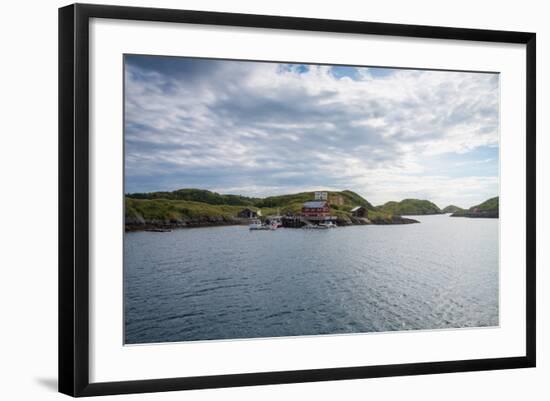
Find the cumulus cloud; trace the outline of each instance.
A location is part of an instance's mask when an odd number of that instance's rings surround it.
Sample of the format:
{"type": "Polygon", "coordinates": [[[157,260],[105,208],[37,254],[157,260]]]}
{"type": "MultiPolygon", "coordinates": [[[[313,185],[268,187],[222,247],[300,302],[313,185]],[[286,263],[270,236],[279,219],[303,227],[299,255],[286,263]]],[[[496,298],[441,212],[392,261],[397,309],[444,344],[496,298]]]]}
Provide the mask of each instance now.
{"type": "Polygon", "coordinates": [[[191,187],[258,196],[314,189],[352,189],[375,203],[411,197],[432,199],[441,206],[452,203],[468,206],[498,193],[499,80],[497,74],[391,69],[377,69],[145,56],[127,56],[125,62],[125,170],[127,192],[163,190],[191,187]]]}

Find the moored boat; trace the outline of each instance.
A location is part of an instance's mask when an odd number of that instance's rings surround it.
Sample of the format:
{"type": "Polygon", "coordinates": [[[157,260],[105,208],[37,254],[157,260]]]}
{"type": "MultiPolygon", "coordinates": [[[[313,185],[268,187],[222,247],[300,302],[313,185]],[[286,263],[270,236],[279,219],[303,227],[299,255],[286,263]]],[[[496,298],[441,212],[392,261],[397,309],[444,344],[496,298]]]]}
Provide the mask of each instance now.
{"type": "Polygon", "coordinates": [[[329,222],[320,223],[319,226],[322,226],[326,228],[336,228],[337,226],[336,224],[331,221],[327,221],[329,222]]]}
{"type": "Polygon", "coordinates": [[[254,221],[253,219],[249,225],[249,229],[252,230],[269,230],[271,229],[270,226],[269,226],[262,224],[261,220],[255,219],[254,221]]]}

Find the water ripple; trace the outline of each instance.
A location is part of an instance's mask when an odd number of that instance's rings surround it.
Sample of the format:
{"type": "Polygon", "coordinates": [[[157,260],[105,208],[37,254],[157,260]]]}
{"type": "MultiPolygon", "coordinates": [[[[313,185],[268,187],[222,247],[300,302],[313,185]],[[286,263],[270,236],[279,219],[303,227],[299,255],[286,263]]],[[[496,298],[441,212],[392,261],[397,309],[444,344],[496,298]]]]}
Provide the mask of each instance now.
{"type": "Polygon", "coordinates": [[[142,232],[125,234],[124,251],[125,337],[126,343],[140,343],[216,339],[265,337],[484,326],[498,325],[498,219],[452,219],[445,216],[420,217],[422,224],[403,226],[357,226],[324,231],[285,229],[257,234],[244,227],[220,227],[180,230],[164,234],[142,232]]]}

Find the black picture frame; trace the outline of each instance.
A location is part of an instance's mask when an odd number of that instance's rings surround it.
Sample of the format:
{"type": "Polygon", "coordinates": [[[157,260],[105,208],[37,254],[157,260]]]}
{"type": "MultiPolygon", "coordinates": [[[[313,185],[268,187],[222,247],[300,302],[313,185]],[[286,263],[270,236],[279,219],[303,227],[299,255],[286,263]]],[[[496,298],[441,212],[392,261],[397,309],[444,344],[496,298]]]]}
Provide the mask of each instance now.
{"type": "Polygon", "coordinates": [[[351,379],[534,367],[536,363],[536,264],[535,255],[536,233],[535,167],[536,163],[536,37],[535,33],[378,23],[195,11],[79,4],[59,8],[59,279],[59,391],[72,396],[88,396],[273,384],[351,379]],[[526,48],[526,203],[526,340],[524,356],[488,359],[441,361],[388,365],[254,373],[113,382],[90,383],[89,378],[89,217],[89,102],[89,22],[91,18],[150,21],[211,25],[395,36],[524,44],[526,48]]]}

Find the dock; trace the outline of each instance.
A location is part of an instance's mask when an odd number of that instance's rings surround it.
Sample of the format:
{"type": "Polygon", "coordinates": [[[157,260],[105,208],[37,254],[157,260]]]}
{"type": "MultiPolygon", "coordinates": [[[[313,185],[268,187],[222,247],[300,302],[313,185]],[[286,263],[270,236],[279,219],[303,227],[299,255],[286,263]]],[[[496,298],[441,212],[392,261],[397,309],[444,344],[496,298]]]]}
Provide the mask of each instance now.
{"type": "Polygon", "coordinates": [[[319,223],[324,223],[331,222],[335,223],[337,220],[337,216],[322,216],[318,217],[310,216],[293,215],[291,216],[283,216],[281,220],[283,227],[290,228],[300,228],[304,226],[308,226],[319,225],[319,223]]]}

